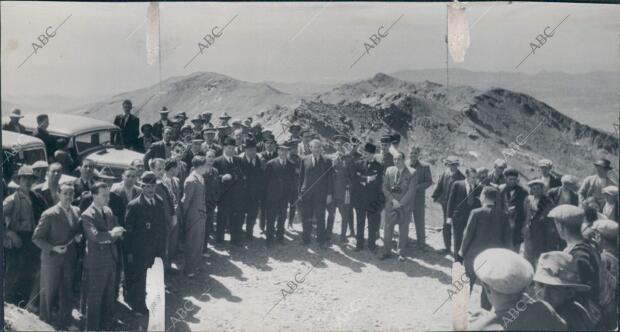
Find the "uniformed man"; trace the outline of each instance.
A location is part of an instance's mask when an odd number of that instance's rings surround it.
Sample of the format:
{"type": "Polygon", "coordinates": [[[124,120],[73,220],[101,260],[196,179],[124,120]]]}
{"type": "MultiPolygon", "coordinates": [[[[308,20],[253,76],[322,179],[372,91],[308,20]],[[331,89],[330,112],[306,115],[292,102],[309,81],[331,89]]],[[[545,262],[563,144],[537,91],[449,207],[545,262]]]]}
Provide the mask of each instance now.
{"type": "MultiPolygon", "coordinates": [[[[93,199],[91,205],[81,214],[82,230],[86,238],[86,252],[84,264],[85,275],[83,292],[87,293],[86,300],[86,330],[110,330],[113,322],[111,318],[113,311],[115,299],[115,281],[117,261],[120,259],[115,242],[120,239],[125,231],[123,227],[119,226],[111,210],[107,205],[109,201],[109,188],[104,182],[97,182],[90,187],[93,199]]],[[[128,286],[134,286],[128,279],[128,286]]]]}
{"type": "Polygon", "coordinates": [[[612,185],[619,185],[614,180],[609,177],[609,173],[613,168],[610,161],[606,159],[601,159],[594,163],[597,174],[586,177],[583,182],[579,191],[579,201],[581,206],[585,200],[590,197],[594,197],[601,209],[605,205],[605,199],[602,192],[603,188],[612,185]]]}
{"type": "Polygon", "coordinates": [[[264,136],[264,143],[265,149],[261,154],[262,159],[266,162],[277,157],[278,156],[277,149],[275,138],[272,134],[268,134],[264,136]]]}
{"type": "Polygon", "coordinates": [[[264,188],[265,182],[263,169],[265,163],[257,156],[256,147],[256,141],[247,137],[243,145],[245,152],[240,155],[241,161],[241,168],[245,178],[244,185],[245,185],[243,202],[244,202],[241,214],[241,222],[245,224],[245,236],[246,240],[252,240],[254,227],[260,206],[264,197],[264,188]]]}
{"type": "Polygon", "coordinates": [[[160,140],[164,138],[163,136],[164,128],[168,127],[172,127],[172,121],[168,118],[169,112],[170,111],[166,108],[168,107],[163,107],[159,112],[160,116],[159,120],[153,124],[153,135],[159,139],[160,140]]]}
{"type": "Polygon", "coordinates": [[[532,281],[533,275],[533,268],[524,258],[509,250],[501,248],[492,248],[484,251],[475,258],[474,265],[476,276],[481,283],[492,305],[492,311],[483,311],[474,313],[471,317],[468,327],[469,331],[498,330],[521,331],[525,330],[542,331],[555,331],[566,330],[566,322],[560,317],[548,303],[534,299],[528,295],[525,291],[532,281]]]}
{"type": "MultiPolygon", "coordinates": [[[[447,223],[448,214],[447,213],[447,205],[451,186],[456,181],[465,179],[465,177],[458,168],[459,164],[458,158],[454,156],[449,156],[444,161],[444,163],[448,168],[440,177],[432,195],[433,201],[441,204],[443,214],[444,224],[443,222],[442,232],[445,249],[443,250],[448,253],[451,253],[452,226],[447,223]]],[[[456,247],[455,250],[459,250],[456,247]]]]}
{"type": "Polygon", "coordinates": [[[152,266],[156,257],[160,257],[163,261],[165,257],[167,223],[163,199],[156,194],[157,178],[153,172],[148,171],[143,173],[140,182],[142,193],[136,198],[129,202],[125,219],[127,233],[125,237],[127,262],[126,267],[126,284],[128,289],[126,302],[131,306],[133,312],[139,315],[149,314],[145,303],[147,270],[152,266]]]}
{"type": "Polygon", "coordinates": [[[202,156],[197,156],[192,159],[192,171],[185,181],[183,195],[181,202],[182,213],[184,217],[185,235],[185,259],[184,272],[188,278],[194,277],[198,271],[202,268],[201,261],[205,239],[205,230],[206,204],[207,200],[205,190],[206,190],[204,176],[206,171],[205,158],[202,156]]]}
{"type": "Polygon", "coordinates": [[[216,243],[222,243],[224,239],[225,227],[229,227],[231,235],[231,244],[238,246],[242,246],[242,239],[241,214],[239,208],[243,201],[244,175],[241,168],[241,159],[234,154],[235,146],[235,140],[229,136],[224,142],[223,155],[215,159],[214,165],[220,175],[221,187],[221,198],[218,204],[216,235],[216,243]]]}
{"type": "Polygon", "coordinates": [[[71,311],[73,307],[72,292],[74,269],[77,262],[77,244],[82,241],[81,225],[79,220],[80,212],[78,208],[71,205],[73,199],[74,191],[72,184],[65,183],[60,186],[58,193],[59,201],[41,215],[41,219],[34,232],[32,240],[41,250],[40,298],[39,317],[44,321],[51,324],[60,329],[78,330],[76,326],[71,326],[71,311]],[[58,311],[55,322],[53,320],[53,309],[57,305],[58,311]]]}
{"type": "Polygon", "coordinates": [[[341,218],[341,224],[340,243],[346,242],[347,238],[347,225],[352,233],[353,231],[353,210],[351,202],[351,197],[353,173],[353,162],[351,156],[345,150],[343,145],[348,139],[342,135],[334,135],[333,140],[336,152],[328,157],[331,161],[333,169],[332,169],[334,190],[332,203],[327,206],[327,230],[328,240],[330,242],[336,210],[337,208],[341,218]]]}
{"type": "Polygon", "coordinates": [[[34,286],[34,279],[39,269],[39,250],[32,241],[33,232],[42,213],[46,209],[44,201],[41,197],[31,190],[34,177],[31,166],[24,165],[18,170],[17,179],[19,187],[16,191],[5,199],[3,203],[3,211],[5,218],[5,230],[3,242],[5,257],[5,269],[4,290],[5,300],[10,303],[23,306],[29,303],[29,297],[34,286]]]}
{"type": "Polygon", "coordinates": [[[415,170],[417,177],[416,192],[414,202],[413,201],[412,213],[416,231],[417,248],[421,250],[426,250],[425,233],[425,199],[426,191],[433,183],[430,166],[420,161],[420,156],[421,148],[413,146],[410,151],[409,156],[409,162],[408,166],[415,170]]]}
{"type": "Polygon", "coordinates": [[[295,166],[287,157],[290,146],[283,144],[278,147],[278,157],[270,160],[266,164],[264,173],[266,190],[265,201],[263,205],[263,213],[266,219],[266,244],[268,248],[273,244],[274,238],[279,244],[284,244],[284,227],[286,216],[286,210],[287,204],[290,199],[290,188],[294,185],[295,166]]]}
{"type": "Polygon", "coordinates": [[[368,246],[371,251],[375,251],[381,212],[383,210],[385,199],[382,189],[384,168],[375,158],[376,146],[370,142],[365,144],[363,154],[363,158],[354,164],[353,175],[353,192],[352,199],[356,214],[356,252],[364,249],[364,239],[366,220],[368,220],[368,246]]]}

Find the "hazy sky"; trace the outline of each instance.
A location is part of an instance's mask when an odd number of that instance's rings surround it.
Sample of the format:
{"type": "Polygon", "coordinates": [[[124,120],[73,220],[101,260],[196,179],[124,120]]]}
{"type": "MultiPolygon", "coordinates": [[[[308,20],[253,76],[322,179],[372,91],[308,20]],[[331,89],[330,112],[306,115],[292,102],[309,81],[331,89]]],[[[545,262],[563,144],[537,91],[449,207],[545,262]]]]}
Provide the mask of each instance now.
{"type": "MultiPolygon", "coordinates": [[[[162,78],[189,74],[198,71],[213,71],[247,81],[324,82],[342,82],[369,77],[378,72],[388,73],[404,69],[445,68],[446,4],[382,3],[162,3],[161,10],[162,78]],[[234,16],[238,15],[211,47],[184,69],[184,65],[198,52],[198,43],[215,26],[221,27],[234,16]],[[351,64],[365,51],[363,43],[382,25],[386,28],[400,16],[404,15],[384,39],[351,69],[351,64]]],[[[2,94],[59,94],[72,97],[107,95],[144,87],[158,82],[158,65],[146,64],[146,14],[148,3],[19,3],[2,1],[1,6],[2,94]],[[53,29],[71,14],[71,16],[48,43],[18,69],[19,64],[33,51],[32,44],[50,25],[53,29]]],[[[612,5],[505,3],[469,3],[466,12],[471,30],[471,45],[463,63],[450,66],[481,71],[515,71],[515,67],[530,51],[529,43],[548,26],[555,27],[565,16],[570,15],[543,47],[530,56],[516,71],[529,73],[544,70],[558,70],[568,72],[586,72],[595,70],[620,71],[620,6],[612,5]]]]}

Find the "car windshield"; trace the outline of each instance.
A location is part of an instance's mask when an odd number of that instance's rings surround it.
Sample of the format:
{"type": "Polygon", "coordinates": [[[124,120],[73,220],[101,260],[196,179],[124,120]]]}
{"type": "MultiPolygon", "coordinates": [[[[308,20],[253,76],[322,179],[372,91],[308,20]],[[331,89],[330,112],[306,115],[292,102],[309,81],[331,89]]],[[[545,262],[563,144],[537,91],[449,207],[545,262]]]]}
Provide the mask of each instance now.
{"type": "Polygon", "coordinates": [[[94,149],[101,148],[111,143],[111,137],[112,135],[111,130],[102,130],[100,131],[92,132],[76,136],[75,139],[75,144],[78,154],[81,154],[85,151],[94,149]]]}

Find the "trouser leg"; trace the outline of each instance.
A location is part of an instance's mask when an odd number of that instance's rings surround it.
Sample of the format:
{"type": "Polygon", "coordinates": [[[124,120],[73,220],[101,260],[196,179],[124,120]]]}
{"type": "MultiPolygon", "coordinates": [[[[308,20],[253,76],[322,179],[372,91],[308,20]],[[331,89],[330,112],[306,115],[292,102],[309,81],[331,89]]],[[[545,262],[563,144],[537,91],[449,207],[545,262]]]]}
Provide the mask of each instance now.
{"type": "Polygon", "coordinates": [[[356,232],[357,230],[356,239],[356,248],[359,249],[363,249],[364,245],[365,224],[366,216],[366,211],[364,208],[356,207],[356,232]]]}
{"type": "Polygon", "coordinates": [[[407,212],[402,215],[399,219],[399,232],[398,251],[399,255],[403,255],[408,242],[409,242],[409,235],[408,237],[409,229],[409,214],[411,214],[407,212]]]}
{"type": "Polygon", "coordinates": [[[444,216],[443,221],[442,233],[443,237],[444,247],[449,251],[451,251],[452,233],[452,226],[447,224],[446,219],[447,221],[445,208],[442,204],[443,216],[444,216]]]}
{"type": "MultiPolygon", "coordinates": [[[[379,224],[381,220],[381,215],[378,211],[377,213],[373,213],[368,216],[369,227],[368,246],[370,250],[375,250],[376,248],[376,241],[378,237],[379,225],[379,224]]],[[[391,241],[391,238],[386,240],[391,241]]]]}
{"type": "Polygon", "coordinates": [[[270,204],[267,208],[266,211],[266,243],[268,244],[272,244],[274,240],[275,234],[275,224],[277,216],[277,208],[273,205],[270,204]]]}
{"type": "Polygon", "coordinates": [[[424,192],[416,194],[416,201],[415,208],[413,212],[413,216],[415,225],[417,245],[421,247],[425,246],[425,203],[424,192]],[[421,195],[421,200],[419,200],[417,195],[421,195]]]}
{"type": "Polygon", "coordinates": [[[326,220],[325,216],[326,210],[326,205],[324,201],[321,201],[320,197],[316,196],[314,203],[314,215],[316,219],[317,225],[317,240],[319,244],[325,243],[329,240],[328,235],[326,231],[326,220]]]}
{"type": "Polygon", "coordinates": [[[305,244],[309,243],[311,238],[312,226],[311,221],[313,214],[313,207],[312,202],[309,197],[305,197],[302,203],[302,237],[305,244]]]}
{"type": "MultiPolygon", "coordinates": [[[[385,221],[384,229],[383,246],[383,250],[385,255],[387,255],[391,254],[392,241],[391,241],[393,234],[395,223],[395,218],[388,217],[385,221]]],[[[390,212],[386,207],[386,215],[390,215],[390,212]]]]}
{"type": "Polygon", "coordinates": [[[45,265],[41,267],[40,286],[41,291],[40,295],[39,318],[43,321],[52,324],[52,311],[58,295],[61,277],[62,273],[61,266],[45,265]]]}
{"type": "Polygon", "coordinates": [[[284,241],[284,227],[287,215],[286,206],[287,205],[283,205],[277,210],[276,221],[276,240],[281,242],[284,241]]]}

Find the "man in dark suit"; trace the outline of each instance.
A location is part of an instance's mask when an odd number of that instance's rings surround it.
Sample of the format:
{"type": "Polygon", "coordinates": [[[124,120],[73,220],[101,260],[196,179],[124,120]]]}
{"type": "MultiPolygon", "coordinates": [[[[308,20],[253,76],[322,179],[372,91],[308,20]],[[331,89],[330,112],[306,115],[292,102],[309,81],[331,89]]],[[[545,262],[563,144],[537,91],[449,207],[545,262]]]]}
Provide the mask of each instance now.
{"type": "Polygon", "coordinates": [[[375,154],[377,149],[375,145],[371,143],[366,143],[363,152],[363,157],[355,163],[353,179],[353,192],[352,199],[356,214],[356,251],[361,251],[364,247],[364,237],[366,220],[368,220],[368,248],[372,251],[376,251],[376,242],[381,216],[385,201],[385,197],[382,190],[384,169],[381,163],[376,160],[375,154]]]}
{"type": "Polygon", "coordinates": [[[289,196],[288,203],[288,227],[292,229],[293,227],[293,223],[296,217],[297,207],[296,202],[298,195],[300,172],[301,162],[301,158],[298,154],[298,145],[299,141],[295,140],[288,140],[285,145],[289,146],[288,156],[288,160],[292,163],[294,167],[293,184],[290,188],[291,192],[289,196]]]}
{"type": "MultiPolygon", "coordinates": [[[[177,200],[175,193],[180,186],[178,182],[173,179],[168,178],[168,182],[164,183],[164,176],[166,171],[165,167],[166,161],[159,158],[155,158],[150,161],[150,168],[157,178],[157,182],[155,188],[155,194],[161,198],[163,203],[164,215],[165,223],[167,228],[168,234],[176,232],[177,230],[176,226],[178,222],[177,213],[177,200]]],[[[166,256],[164,263],[164,267],[169,271],[171,268],[171,257],[166,256]]],[[[166,240],[166,244],[169,245],[168,236],[167,235],[166,240]]]]}
{"type": "Polygon", "coordinates": [[[172,127],[165,127],[163,130],[163,140],[153,143],[147,151],[144,156],[144,163],[146,167],[149,167],[149,161],[154,158],[166,159],[170,157],[173,146],[175,142],[172,139],[172,127]]]}
{"type": "Polygon", "coordinates": [[[353,232],[353,211],[350,197],[352,188],[352,176],[353,162],[351,156],[345,150],[343,146],[347,139],[344,135],[337,135],[333,137],[336,151],[333,155],[329,156],[331,160],[333,167],[332,171],[334,188],[334,198],[331,204],[327,206],[327,232],[328,240],[330,242],[336,210],[337,208],[342,219],[341,222],[340,243],[346,242],[347,230],[348,225],[352,234],[353,232]]]}
{"type": "Polygon", "coordinates": [[[81,215],[83,233],[85,234],[87,247],[84,265],[86,272],[85,284],[87,296],[86,330],[111,330],[111,318],[115,300],[114,287],[117,262],[120,259],[115,242],[122,236],[125,231],[123,227],[119,226],[111,210],[107,205],[109,201],[109,188],[104,182],[97,182],[91,188],[93,199],[92,203],[81,215]]]}
{"type": "Polygon", "coordinates": [[[112,141],[117,144],[121,144],[120,139],[122,138],[123,147],[134,150],[139,150],[138,141],[140,125],[140,119],[134,115],[130,113],[132,108],[132,102],[129,100],[125,100],[122,105],[124,114],[120,114],[116,116],[113,122],[117,126],[121,129],[120,133],[120,137],[113,137],[112,141]]]}
{"type": "Polygon", "coordinates": [[[241,168],[245,178],[244,185],[245,183],[244,196],[243,200],[244,204],[241,216],[241,222],[245,224],[245,236],[247,240],[252,240],[254,227],[260,206],[264,197],[264,171],[263,173],[264,164],[257,155],[256,146],[256,141],[252,138],[246,138],[244,144],[245,152],[240,156],[241,160],[241,168]]]}
{"type": "Polygon", "coordinates": [[[223,155],[215,159],[214,165],[220,175],[221,187],[221,195],[218,203],[218,207],[216,231],[216,243],[222,243],[224,239],[225,230],[228,225],[231,236],[231,243],[236,246],[241,246],[242,242],[242,224],[240,207],[243,203],[244,176],[241,165],[242,162],[240,158],[234,155],[235,141],[232,137],[227,137],[224,141],[223,155]]]}
{"type": "Polygon", "coordinates": [[[278,243],[284,244],[284,227],[286,216],[286,209],[289,201],[290,189],[294,182],[295,166],[287,157],[290,147],[287,145],[280,145],[278,149],[278,158],[272,159],[266,163],[265,170],[265,183],[266,187],[265,194],[265,202],[263,211],[266,219],[266,244],[269,248],[273,244],[274,236],[278,243]]]}
{"type": "Polygon", "coordinates": [[[39,114],[36,118],[37,123],[37,127],[33,134],[33,136],[37,137],[43,141],[46,147],[46,153],[49,159],[53,158],[54,154],[56,150],[56,138],[52,137],[47,130],[49,123],[49,118],[47,114],[39,114]]]}
{"type": "Polygon", "coordinates": [[[300,173],[299,202],[301,202],[302,209],[303,245],[309,244],[312,230],[312,218],[316,219],[317,227],[317,241],[319,246],[323,246],[327,240],[325,219],[326,205],[331,204],[333,189],[333,180],[331,172],[332,168],[331,162],[321,155],[322,147],[322,143],[317,139],[310,141],[310,146],[311,154],[304,157],[301,163],[300,173]]]}
{"type": "Polygon", "coordinates": [[[41,250],[40,298],[39,317],[44,321],[51,324],[60,329],[68,329],[71,322],[72,296],[72,281],[75,265],[77,261],[77,243],[82,242],[81,226],[79,220],[80,212],[78,208],[71,205],[74,193],[73,185],[65,183],[60,185],[59,196],[59,203],[54,205],[43,213],[31,239],[41,250]],[[58,312],[56,322],[52,322],[52,311],[56,304],[58,308],[58,312]]]}
{"type": "Polygon", "coordinates": [[[440,177],[432,195],[433,201],[441,204],[443,215],[443,223],[442,232],[445,249],[446,252],[451,253],[452,227],[446,223],[448,215],[447,212],[447,205],[450,189],[453,182],[465,179],[465,177],[458,168],[459,166],[459,162],[457,158],[453,156],[450,156],[445,159],[444,163],[448,168],[440,177]]]}
{"type": "Polygon", "coordinates": [[[426,250],[425,233],[425,197],[426,191],[433,183],[430,167],[428,164],[421,162],[419,158],[420,154],[420,147],[412,147],[409,156],[409,166],[417,175],[416,193],[413,204],[412,211],[413,218],[415,225],[417,245],[418,249],[422,250],[426,250]]]}
{"type": "MultiPolygon", "coordinates": [[[[271,134],[265,134],[262,142],[263,146],[263,151],[259,155],[262,160],[264,164],[278,156],[277,147],[275,140],[275,137],[271,134]]],[[[261,206],[261,213],[259,219],[259,226],[261,230],[261,233],[264,233],[266,225],[265,200],[261,206]]],[[[294,190],[291,190],[295,192],[294,198],[290,201],[295,202],[297,199],[297,192],[298,184],[294,190]]],[[[289,225],[292,225],[292,220],[289,220],[289,225]]]]}
{"type": "Polygon", "coordinates": [[[507,168],[504,172],[506,183],[500,187],[500,198],[499,203],[501,207],[508,216],[513,235],[512,242],[514,246],[514,250],[518,253],[520,245],[523,241],[522,229],[524,224],[525,218],[524,202],[528,194],[527,190],[522,187],[519,183],[519,173],[517,169],[513,168],[507,168]]]}
{"type": "Polygon", "coordinates": [[[447,224],[452,226],[454,241],[454,253],[456,261],[463,259],[457,255],[460,248],[463,238],[463,233],[466,226],[471,211],[481,206],[479,198],[482,187],[476,185],[477,175],[476,170],[469,167],[466,171],[466,179],[455,181],[451,186],[448,197],[447,210],[447,224]]]}
{"type": "MultiPolygon", "coordinates": [[[[160,120],[159,120],[153,124],[153,136],[154,136],[158,139],[163,139],[163,136],[164,128],[169,127],[173,128],[173,122],[168,118],[169,112],[167,108],[168,107],[163,107],[159,112],[160,116],[160,120]]],[[[171,132],[172,135],[175,132],[171,132]]]]}
{"type": "Polygon", "coordinates": [[[135,313],[139,315],[148,313],[145,303],[146,289],[146,279],[147,269],[152,266],[156,257],[165,258],[166,231],[167,227],[163,200],[156,193],[157,178],[153,172],[148,171],[142,174],[140,181],[142,192],[138,197],[129,202],[125,218],[127,233],[125,238],[127,263],[125,268],[127,289],[127,302],[135,313]]]}
{"type": "Polygon", "coordinates": [[[138,152],[144,153],[149,150],[150,146],[155,142],[159,140],[160,139],[152,135],[153,130],[153,126],[152,125],[147,123],[141,126],[141,130],[142,134],[143,135],[138,138],[138,152]]]}

